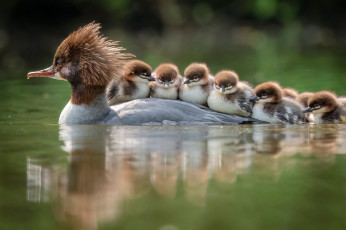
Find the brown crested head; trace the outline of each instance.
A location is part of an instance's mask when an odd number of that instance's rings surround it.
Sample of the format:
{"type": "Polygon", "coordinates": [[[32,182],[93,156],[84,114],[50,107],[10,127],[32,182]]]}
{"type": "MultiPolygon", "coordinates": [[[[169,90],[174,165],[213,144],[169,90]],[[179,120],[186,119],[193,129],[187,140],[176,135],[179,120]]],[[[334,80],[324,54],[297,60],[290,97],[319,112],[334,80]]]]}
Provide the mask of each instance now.
{"type": "Polygon", "coordinates": [[[92,86],[106,86],[111,79],[120,74],[120,72],[127,59],[133,57],[133,55],[125,53],[120,53],[125,49],[117,45],[117,41],[108,40],[107,38],[100,34],[100,29],[101,27],[99,23],[92,22],[80,28],[69,35],[58,47],[54,57],[52,68],[52,72],[58,72],[62,78],[67,80],[72,84],[82,84],[92,86]]]}
{"type": "Polygon", "coordinates": [[[124,75],[128,80],[132,80],[141,79],[149,81],[152,80],[156,80],[151,76],[152,72],[152,68],[146,63],[142,61],[138,60],[129,60],[124,66],[124,75]]]}
{"type": "Polygon", "coordinates": [[[237,73],[231,70],[222,70],[215,75],[214,82],[214,87],[222,93],[224,93],[235,88],[236,88],[237,84],[239,80],[237,73]]]}
{"type": "Polygon", "coordinates": [[[308,99],[308,106],[313,113],[322,113],[329,112],[333,110],[338,106],[337,97],[333,92],[325,91],[321,91],[316,93],[308,99]]]}
{"type": "Polygon", "coordinates": [[[169,63],[163,63],[158,66],[155,71],[155,77],[156,81],[160,84],[164,84],[166,87],[173,83],[177,80],[179,79],[179,70],[177,66],[173,64],[169,63]]]}
{"type": "Polygon", "coordinates": [[[296,99],[297,98],[299,94],[298,91],[292,88],[284,88],[282,89],[283,93],[283,96],[286,97],[293,99],[296,99]]]}
{"type": "Polygon", "coordinates": [[[255,95],[257,96],[259,101],[266,102],[276,103],[281,101],[283,96],[282,89],[280,85],[276,82],[270,81],[266,82],[265,82],[256,86],[254,90],[255,95]]]}
{"type": "Polygon", "coordinates": [[[209,71],[209,69],[206,64],[202,63],[192,63],[188,66],[187,66],[184,72],[184,75],[185,79],[184,84],[188,84],[200,82],[203,83],[208,83],[209,71]]]}
{"type": "Polygon", "coordinates": [[[297,98],[296,97],[296,101],[298,101],[304,108],[308,107],[308,99],[315,94],[311,92],[304,92],[300,94],[299,94],[297,98]]]}

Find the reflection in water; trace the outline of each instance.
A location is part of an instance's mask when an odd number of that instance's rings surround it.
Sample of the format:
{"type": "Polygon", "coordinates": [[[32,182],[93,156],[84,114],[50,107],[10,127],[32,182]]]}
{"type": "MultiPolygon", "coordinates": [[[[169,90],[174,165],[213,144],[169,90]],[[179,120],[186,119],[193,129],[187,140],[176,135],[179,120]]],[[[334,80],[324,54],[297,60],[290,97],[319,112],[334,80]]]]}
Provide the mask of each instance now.
{"type": "Polygon", "coordinates": [[[124,201],[144,196],[154,191],[157,195],[165,198],[172,199],[177,196],[179,182],[183,182],[183,192],[186,199],[194,204],[203,206],[207,198],[208,186],[212,181],[224,184],[234,184],[240,176],[246,174],[251,170],[277,179],[281,171],[290,166],[291,162],[288,157],[298,153],[305,154],[322,154],[331,156],[335,153],[346,153],[345,143],[346,131],[345,126],[329,125],[276,126],[272,125],[209,127],[128,127],[88,126],[60,126],[60,138],[63,143],[63,150],[69,153],[69,165],[48,165],[41,163],[39,159],[27,159],[27,200],[33,202],[51,202],[59,219],[77,229],[97,229],[100,223],[120,218],[122,214],[124,201]]]}

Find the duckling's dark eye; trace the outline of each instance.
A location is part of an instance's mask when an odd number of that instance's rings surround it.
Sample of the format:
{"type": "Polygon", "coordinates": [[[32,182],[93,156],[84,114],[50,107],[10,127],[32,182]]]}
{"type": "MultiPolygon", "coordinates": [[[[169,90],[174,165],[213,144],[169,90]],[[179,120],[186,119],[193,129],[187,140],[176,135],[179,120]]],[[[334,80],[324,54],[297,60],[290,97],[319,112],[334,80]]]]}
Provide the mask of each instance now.
{"type": "Polygon", "coordinates": [[[194,80],[198,80],[199,79],[198,76],[194,76],[193,78],[194,80]]]}

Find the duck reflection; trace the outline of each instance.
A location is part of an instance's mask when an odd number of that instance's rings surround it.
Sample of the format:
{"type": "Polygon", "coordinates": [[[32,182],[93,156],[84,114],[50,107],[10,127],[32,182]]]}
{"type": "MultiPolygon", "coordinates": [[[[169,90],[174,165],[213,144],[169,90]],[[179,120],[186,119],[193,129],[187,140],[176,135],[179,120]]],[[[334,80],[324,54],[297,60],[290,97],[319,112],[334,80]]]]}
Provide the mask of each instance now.
{"type": "Polygon", "coordinates": [[[180,158],[179,154],[162,154],[154,153],[151,155],[152,161],[152,168],[151,181],[153,186],[159,195],[168,197],[173,198],[176,193],[177,182],[179,174],[180,164],[180,158]]]}
{"type": "Polygon", "coordinates": [[[109,141],[109,130],[104,127],[97,127],[92,128],[88,126],[62,126],[60,132],[60,138],[64,143],[64,150],[70,153],[70,162],[66,173],[61,173],[59,180],[55,189],[56,195],[52,201],[54,203],[59,219],[71,225],[77,229],[96,229],[100,221],[111,220],[118,217],[121,213],[121,204],[125,197],[133,192],[132,179],[133,181],[133,175],[130,165],[125,161],[112,161],[112,167],[107,167],[106,161],[107,157],[106,146],[109,141]]]}
{"type": "Polygon", "coordinates": [[[334,161],[335,155],[335,153],[341,153],[343,152],[339,152],[339,147],[345,140],[345,135],[343,140],[339,139],[340,133],[338,129],[335,125],[325,124],[319,124],[317,125],[311,125],[310,128],[309,142],[310,152],[315,154],[318,157],[328,161],[334,161]]]}
{"type": "Polygon", "coordinates": [[[124,214],[124,202],[135,199],[140,199],[147,194],[155,192],[159,197],[173,199],[183,195],[188,201],[198,205],[203,205],[207,199],[208,187],[214,181],[225,185],[236,186],[239,177],[246,175],[277,179],[282,171],[294,165],[296,160],[292,155],[299,153],[339,152],[345,152],[344,140],[346,131],[342,128],[336,130],[334,125],[322,130],[318,127],[302,126],[294,126],[286,127],[269,125],[247,126],[201,127],[125,127],[66,125],[60,127],[59,137],[63,144],[62,149],[68,153],[68,163],[48,164],[38,158],[27,158],[27,200],[33,202],[51,202],[58,218],[76,229],[97,229],[99,224],[106,221],[114,221],[124,214]],[[183,186],[183,190],[178,190],[179,186],[183,186]]]}

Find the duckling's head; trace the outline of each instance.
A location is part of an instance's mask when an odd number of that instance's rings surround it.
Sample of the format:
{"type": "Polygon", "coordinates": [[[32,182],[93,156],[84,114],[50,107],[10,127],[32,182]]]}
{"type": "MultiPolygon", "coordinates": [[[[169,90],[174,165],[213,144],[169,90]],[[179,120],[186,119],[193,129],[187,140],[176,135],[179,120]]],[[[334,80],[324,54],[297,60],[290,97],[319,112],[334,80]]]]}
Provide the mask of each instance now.
{"type": "Polygon", "coordinates": [[[327,113],[333,111],[338,105],[337,98],[335,94],[331,92],[327,91],[321,91],[316,93],[308,99],[308,107],[303,111],[306,112],[311,112],[314,114],[327,113]]]}
{"type": "Polygon", "coordinates": [[[147,83],[150,81],[156,81],[154,80],[156,79],[151,76],[152,72],[152,70],[150,66],[146,63],[142,61],[138,60],[132,60],[125,64],[124,69],[124,74],[125,78],[131,81],[142,83],[147,83]]]}
{"type": "Polygon", "coordinates": [[[163,63],[156,68],[155,73],[156,85],[162,88],[169,88],[178,86],[180,83],[180,79],[178,67],[176,65],[169,63],[163,63]]]}
{"type": "Polygon", "coordinates": [[[206,64],[202,63],[193,63],[186,67],[186,68],[184,72],[184,79],[185,77],[183,84],[187,84],[189,86],[204,85],[209,83],[209,70],[206,64]]]}
{"type": "Polygon", "coordinates": [[[134,55],[120,52],[124,50],[124,48],[118,46],[118,42],[110,40],[100,34],[100,24],[92,22],[80,28],[72,33],[60,44],[55,53],[52,66],[44,70],[28,73],[28,78],[33,77],[48,77],[50,78],[69,81],[72,86],[75,87],[82,85],[85,87],[92,86],[101,86],[105,88],[111,79],[119,75],[126,60],[134,55]]]}
{"type": "Polygon", "coordinates": [[[254,101],[255,101],[258,103],[276,103],[281,101],[282,100],[282,96],[283,94],[281,86],[278,83],[270,81],[269,82],[265,82],[256,86],[254,90],[255,94],[256,95],[249,100],[254,101]]]}
{"type": "Polygon", "coordinates": [[[290,98],[295,100],[298,96],[299,95],[298,91],[292,88],[284,88],[282,89],[283,93],[283,96],[286,97],[290,98]]]}
{"type": "Polygon", "coordinates": [[[296,101],[298,101],[304,108],[308,107],[308,99],[314,95],[314,93],[310,92],[304,92],[300,94],[299,94],[297,98],[296,97],[296,101]]]}
{"type": "Polygon", "coordinates": [[[214,84],[214,90],[216,90],[220,92],[222,94],[228,94],[235,93],[237,90],[237,84],[239,80],[239,78],[236,72],[229,70],[224,70],[219,72],[215,75],[214,84]]]}

